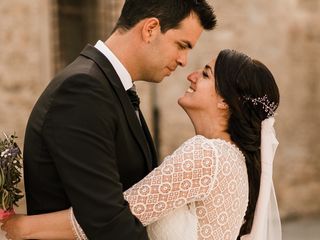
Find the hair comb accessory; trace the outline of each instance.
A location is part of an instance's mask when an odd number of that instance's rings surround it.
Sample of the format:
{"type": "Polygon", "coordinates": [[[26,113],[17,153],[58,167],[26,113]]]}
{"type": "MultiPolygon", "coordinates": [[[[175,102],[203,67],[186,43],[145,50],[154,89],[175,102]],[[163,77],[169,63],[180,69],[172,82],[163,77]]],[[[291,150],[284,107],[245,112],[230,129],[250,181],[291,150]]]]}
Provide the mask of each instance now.
{"type": "Polygon", "coordinates": [[[248,101],[251,101],[253,105],[257,106],[255,105],[261,104],[262,106],[262,107],[267,114],[267,116],[268,118],[273,116],[275,115],[275,111],[277,108],[277,104],[273,102],[270,102],[267,95],[262,96],[264,97],[259,97],[253,98],[248,96],[244,96],[243,98],[248,101]]]}

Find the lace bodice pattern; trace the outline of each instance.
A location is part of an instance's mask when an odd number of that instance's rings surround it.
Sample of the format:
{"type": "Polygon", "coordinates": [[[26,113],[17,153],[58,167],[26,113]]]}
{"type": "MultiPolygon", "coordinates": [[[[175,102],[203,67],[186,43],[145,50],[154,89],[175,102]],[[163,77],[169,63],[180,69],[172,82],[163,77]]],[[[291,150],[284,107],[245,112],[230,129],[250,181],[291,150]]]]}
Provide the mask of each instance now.
{"type": "MultiPolygon", "coordinates": [[[[181,209],[186,208],[184,212],[188,211],[195,216],[196,222],[196,239],[210,239],[214,240],[229,239],[235,240],[238,236],[241,225],[242,225],[248,202],[248,179],[244,156],[236,146],[220,139],[208,139],[202,136],[197,135],[183,143],[173,154],[166,157],[161,165],[156,168],[143,179],[125,192],[124,193],[125,199],[129,202],[130,208],[134,215],[145,225],[151,225],[160,219],[165,219],[166,214],[171,217],[177,215],[181,209]]],[[[182,229],[187,229],[192,226],[186,226],[182,229]]],[[[159,237],[158,239],[168,239],[159,237]]],[[[173,228],[176,226],[168,226],[173,228]]]]}

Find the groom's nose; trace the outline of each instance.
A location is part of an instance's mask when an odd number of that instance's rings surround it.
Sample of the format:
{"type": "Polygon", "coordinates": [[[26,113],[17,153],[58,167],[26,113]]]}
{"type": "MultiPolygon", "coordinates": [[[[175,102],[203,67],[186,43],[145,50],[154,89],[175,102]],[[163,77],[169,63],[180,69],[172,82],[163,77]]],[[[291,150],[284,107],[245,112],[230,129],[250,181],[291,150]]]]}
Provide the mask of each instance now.
{"type": "Polygon", "coordinates": [[[188,53],[187,51],[181,51],[183,52],[179,53],[178,60],[177,58],[178,65],[182,66],[182,67],[186,66],[187,63],[188,53]]]}

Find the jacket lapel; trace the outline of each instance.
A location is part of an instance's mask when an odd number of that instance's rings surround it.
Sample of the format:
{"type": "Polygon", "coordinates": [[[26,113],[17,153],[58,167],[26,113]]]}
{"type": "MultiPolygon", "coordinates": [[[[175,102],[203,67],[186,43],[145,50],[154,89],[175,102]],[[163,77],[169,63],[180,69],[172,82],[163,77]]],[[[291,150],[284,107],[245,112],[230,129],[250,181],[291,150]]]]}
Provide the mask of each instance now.
{"type": "Polygon", "coordinates": [[[121,104],[129,126],[135,138],[144,154],[147,165],[149,170],[151,171],[153,167],[152,166],[154,161],[149,153],[148,144],[135,112],[135,111],[119,78],[113,67],[107,58],[98,50],[91,45],[87,45],[81,53],[81,55],[91,59],[95,62],[104,73],[107,79],[110,83],[114,90],[121,104]]]}

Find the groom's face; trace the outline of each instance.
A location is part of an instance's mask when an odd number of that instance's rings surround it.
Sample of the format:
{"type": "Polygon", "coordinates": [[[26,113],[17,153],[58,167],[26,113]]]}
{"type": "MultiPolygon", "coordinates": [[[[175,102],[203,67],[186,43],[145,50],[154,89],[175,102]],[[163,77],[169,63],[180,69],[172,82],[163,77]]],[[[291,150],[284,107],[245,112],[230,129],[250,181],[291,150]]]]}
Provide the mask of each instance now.
{"type": "Polygon", "coordinates": [[[168,76],[179,66],[185,66],[187,63],[188,54],[190,50],[194,47],[201,34],[203,29],[198,18],[195,14],[191,14],[190,16],[182,20],[178,28],[168,30],[163,34],[160,30],[150,44],[148,51],[146,64],[144,70],[145,70],[144,79],[145,81],[154,82],[161,82],[164,78],[168,76]]]}

